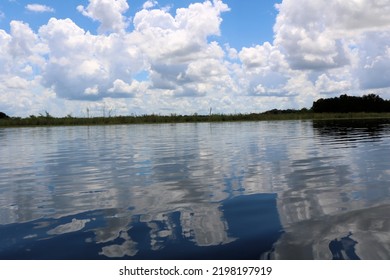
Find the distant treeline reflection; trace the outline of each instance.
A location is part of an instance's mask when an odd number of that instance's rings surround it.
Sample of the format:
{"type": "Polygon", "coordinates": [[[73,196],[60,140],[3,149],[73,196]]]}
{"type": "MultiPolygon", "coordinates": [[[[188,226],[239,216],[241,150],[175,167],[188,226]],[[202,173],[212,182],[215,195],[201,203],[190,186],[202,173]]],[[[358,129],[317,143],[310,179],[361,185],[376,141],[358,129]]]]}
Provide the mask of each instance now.
{"type": "Polygon", "coordinates": [[[339,141],[346,141],[350,142],[359,141],[363,141],[361,140],[372,142],[380,140],[382,136],[388,134],[390,129],[390,119],[349,119],[344,120],[323,120],[319,121],[315,120],[313,122],[313,127],[315,131],[318,135],[322,137],[339,141]]]}

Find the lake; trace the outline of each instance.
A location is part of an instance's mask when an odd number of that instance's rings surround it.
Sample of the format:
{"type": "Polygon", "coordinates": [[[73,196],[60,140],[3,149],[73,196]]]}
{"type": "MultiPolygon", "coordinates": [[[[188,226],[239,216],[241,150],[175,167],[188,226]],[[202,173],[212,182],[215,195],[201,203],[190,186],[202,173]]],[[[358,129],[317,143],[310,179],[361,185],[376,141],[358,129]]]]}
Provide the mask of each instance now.
{"type": "Polygon", "coordinates": [[[99,126],[14,128],[0,128],[0,259],[259,259],[390,259],[390,120],[342,120],[336,121],[280,121],[99,126]]]}

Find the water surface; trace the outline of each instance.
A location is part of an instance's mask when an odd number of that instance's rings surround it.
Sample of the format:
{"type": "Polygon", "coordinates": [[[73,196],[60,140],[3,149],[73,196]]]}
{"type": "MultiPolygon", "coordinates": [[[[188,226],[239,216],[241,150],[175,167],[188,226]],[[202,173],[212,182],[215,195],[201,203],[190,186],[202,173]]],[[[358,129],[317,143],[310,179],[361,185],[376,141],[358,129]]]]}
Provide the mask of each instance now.
{"type": "Polygon", "coordinates": [[[212,259],[390,259],[390,253],[390,120],[372,121],[291,121],[111,126],[12,128],[0,129],[0,259],[212,259]]]}

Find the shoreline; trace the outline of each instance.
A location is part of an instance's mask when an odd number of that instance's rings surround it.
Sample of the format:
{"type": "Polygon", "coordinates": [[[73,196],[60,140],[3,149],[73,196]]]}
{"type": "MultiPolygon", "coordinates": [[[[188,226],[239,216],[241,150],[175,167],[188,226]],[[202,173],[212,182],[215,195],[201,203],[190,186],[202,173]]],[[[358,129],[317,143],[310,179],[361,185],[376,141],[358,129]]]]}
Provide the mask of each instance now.
{"type": "Polygon", "coordinates": [[[52,126],[84,126],[107,125],[136,124],[192,123],[221,122],[269,121],[307,120],[343,120],[390,119],[390,113],[372,113],[368,112],[354,113],[325,113],[303,112],[294,112],[290,113],[280,112],[264,113],[236,114],[225,115],[225,114],[199,115],[196,114],[192,115],[154,115],[128,116],[92,117],[88,118],[78,117],[66,117],[58,118],[50,116],[42,116],[25,118],[13,117],[0,119],[0,128],[15,127],[34,127],[41,126],[45,127],[52,126]]]}

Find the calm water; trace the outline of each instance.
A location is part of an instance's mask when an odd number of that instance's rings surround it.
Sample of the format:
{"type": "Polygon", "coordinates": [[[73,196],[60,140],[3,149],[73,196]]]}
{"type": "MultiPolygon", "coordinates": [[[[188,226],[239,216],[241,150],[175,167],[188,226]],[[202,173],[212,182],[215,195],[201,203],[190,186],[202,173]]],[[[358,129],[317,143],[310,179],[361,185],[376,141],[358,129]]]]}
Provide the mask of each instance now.
{"type": "Polygon", "coordinates": [[[297,121],[111,126],[81,127],[15,128],[0,129],[0,259],[107,259],[111,258],[166,259],[390,259],[390,120],[384,121],[297,121]]]}

